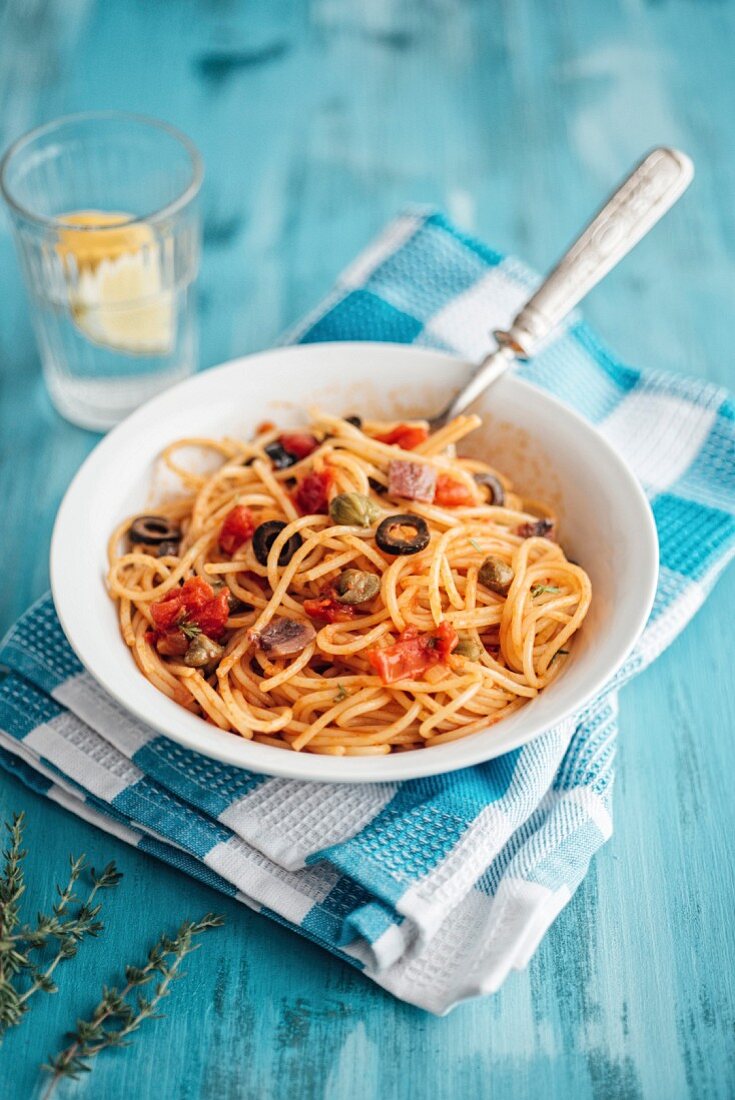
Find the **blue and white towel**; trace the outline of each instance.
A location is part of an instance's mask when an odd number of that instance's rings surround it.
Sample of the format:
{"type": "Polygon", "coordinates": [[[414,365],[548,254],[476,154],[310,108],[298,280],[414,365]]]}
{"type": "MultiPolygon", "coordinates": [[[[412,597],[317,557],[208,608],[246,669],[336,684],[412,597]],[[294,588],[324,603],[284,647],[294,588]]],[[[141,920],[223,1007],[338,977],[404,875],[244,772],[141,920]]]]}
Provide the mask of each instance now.
{"type": "MultiPolygon", "coordinates": [[[[140,724],[103,693],[80,666],[63,637],[49,596],[42,599],[11,630],[0,651],[9,673],[0,686],[0,765],[69,810],[310,937],[359,968],[398,997],[440,1014],[468,997],[495,991],[511,969],[523,966],[586,872],[591,857],[612,832],[610,805],[616,737],[616,690],[660,654],[698,608],[735,549],[735,403],[725,392],[710,385],[621,366],[600,344],[583,322],[576,320],[522,372],[597,424],[629,462],[651,498],[661,545],[661,576],[654,608],[643,638],[616,677],[594,704],[523,748],[464,772],[394,785],[324,786],[258,776],[197,756],[140,724]]],[[[451,349],[476,360],[490,348],[492,328],[505,327],[535,281],[527,269],[461,234],[438,214],[419,210],[400,217],[343,275],[329,300],[292,335],[303,342],[346,339],[397,341],[451,349]]]]}

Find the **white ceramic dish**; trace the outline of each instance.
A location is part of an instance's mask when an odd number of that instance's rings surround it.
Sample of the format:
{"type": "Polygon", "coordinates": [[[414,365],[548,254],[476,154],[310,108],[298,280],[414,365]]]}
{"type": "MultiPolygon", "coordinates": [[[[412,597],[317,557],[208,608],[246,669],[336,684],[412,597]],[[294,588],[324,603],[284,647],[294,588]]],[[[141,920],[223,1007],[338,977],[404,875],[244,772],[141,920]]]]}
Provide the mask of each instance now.
{"type": "Polygon", "coordinates": [[[467,364],[436,351],[387,344],[339,343],[284,348],[239,359],[189,379],[146,404],[110,433],[88,457],[67,491],[56,520],[51,549],[51,575],[54,600],[64,630],[81,661],[102,686],[139,719],[187,747],[221,761],[268,774],[315,781],[388,782],[446,772],[481,762],[520,746],[583,705],[616,671],[640,634],[652,605],[658,570],[657,537],[650,508],[634,476],[602,437],[571,410],[509,373],[477,403],[486,422],[462,450],[485,454],[527,496],[550,501],[560,517],[561,540],[568,555],[582,563],[593,581],[593,604],[563,674],[537,699],[495,727],[442,746],[381,757],[341,758],[280,750],[219,731],[168,699],[141,676],[120,636],[116,611],[105,590],[106,544],[111,529],[125,516],[152,507],[163,489],[156,456],[171,440],[185,436],[249,435],[259,421],[267,418],[289,426],[303,421],[305,407],[315,403],[329,411],[390,416],[431,414],[466,377],[467,364]]]}

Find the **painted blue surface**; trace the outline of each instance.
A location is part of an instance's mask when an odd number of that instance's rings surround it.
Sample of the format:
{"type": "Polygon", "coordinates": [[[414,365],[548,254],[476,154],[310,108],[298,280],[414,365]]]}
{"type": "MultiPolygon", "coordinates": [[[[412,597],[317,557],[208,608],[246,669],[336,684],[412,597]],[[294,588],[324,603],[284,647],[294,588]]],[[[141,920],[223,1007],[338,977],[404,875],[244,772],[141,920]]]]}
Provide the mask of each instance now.
{"type": "MultiPolygon", "coordinates": [[[[586,316],[624,360],[735,384],[730,318],[735,281],[733,3],[686,0],[618,5],[569,0],[422,4],[407,0],[154,4],[7,0],[0,10],[0,144],[54,115],[85,108],[124,107],[165,117],[192,134],[207,162],[201,308],[203,365],[266,346],[318,299],[357,250],[407,201],[434,202],[494,247],[547,267],[607,189],[645,149],[662,141],[679,145],[696,160],[698,179],[676,211],[589,299],[586,316]]],[[[47,902],[69,851],[87,851],[93,862],[116,857],[127,878],[106,904],[109,928],[60,974],[60,993],[42,1001],[0,1050],[1,1095],[25,1100],[37,1085],[36,1065],[59,1045],[65,1027],[95,1003],[99,986],[141,955],[160,930],[217,904],[229,921],[189,963],[189,977],[174,990],[164,1019],[142,1031],[130,1051],[112,1053],[71,1095],[99,1098],[352,1098],[729,1097],[735,1093],[734,718],[732,613],[735,578],[730,574],[673,649],[622,695],[619,780],[615,793],[615,835],[525,973],[512,976],[498,996],[436,1020],[391,999],[337,959],[159,862],[111,841],[2,775],[0,809],[27,809],[30,859],[29,913],[47,902]]],[[[96,437],[61,422],[45,396],[7,227],[0,223],[0,499],[3,503],[0,631],[47,585],[47,541],[60,496],[96,437]]]]}

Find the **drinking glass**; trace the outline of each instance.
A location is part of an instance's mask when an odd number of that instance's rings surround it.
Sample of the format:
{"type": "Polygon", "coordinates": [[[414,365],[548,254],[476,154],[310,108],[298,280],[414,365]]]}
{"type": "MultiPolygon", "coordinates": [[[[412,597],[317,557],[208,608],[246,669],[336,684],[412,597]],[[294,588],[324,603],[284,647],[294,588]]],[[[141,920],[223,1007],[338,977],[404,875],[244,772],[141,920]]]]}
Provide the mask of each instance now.
{"type": "Polygon", "coordinates": [[[11,145],[0,163],[0,189],[9,209],[15,240],[31,303],[31,311],[49,394],[58,411],[73,423],[93,429],[108,429],[143,401],[194,372],[197,348],[194,292],[200,252],[200,221],[197,198],[203,174],[201,158],[189,139],[169,125],[156,120],[120,112],[96,112],[64,117],[32,131],[11,145]]]}

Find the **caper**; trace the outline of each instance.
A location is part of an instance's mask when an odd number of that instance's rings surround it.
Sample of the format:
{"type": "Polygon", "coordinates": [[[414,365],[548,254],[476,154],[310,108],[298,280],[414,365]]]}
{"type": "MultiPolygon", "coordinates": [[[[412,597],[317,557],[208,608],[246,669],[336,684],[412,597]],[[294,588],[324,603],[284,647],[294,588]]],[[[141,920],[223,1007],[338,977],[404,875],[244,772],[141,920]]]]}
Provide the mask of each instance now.
{"type": "Polygon", "coordinates": [[[503,506],[505,502],[505,492],[502,484],[496,476],[488,472],[474,473],[474,479],[477,484],[487,489],[489,494],[488,499],[488,503],[495,506],[503,506]]]}
{"type": "Polygon", "coordinates": [[[224,651],[224,647],[215,642],[205,634],[199,634],[191,641],[184,657],[184,663],[189,667],[201,668],[219,660],[224,651]]]}
{"type": "Polygon", "coordinates": [[[430,543],[430,533],[427,523],[423,518],[409,514],[397,514],[388,517],[381,522],[376,531],[375,536],[376,543],[380,549],[389,554],[399,556],[410,555],[423,551],[430,543]],[[413,536],[406,538],[401,532],[407,529],[414,532],[413,536]]]}
{"type": "Polygon", "coordinates": [[[507,594],[514,577],[514,570],[507,564],[494,556],[488,556],[483,562],[479,571],[478,578],[481,584],[495,592],[502,595],[507,594]]]}
{"type": "Polygon", "coordinates": [[[335,524],[349,526],[370,527],[378,518],[380,511],[376,504],[365,495],[355,492],[338,494],[331,502],[329,508],[330,516],[335,524]]]}
{"type": "Polygon", "coordinates": [[[341,603],[351,605],[361,604],[374,598],[380,590],[381,584],[379,576],[373,573],[356,569],[349,569],[340,574],[335,584],[336,599],[341,603]]]}
{"type": "MultiPolygon", "coordinates": [[[[257,560],[262,565],[267,565],[270,549],[278,536],[287,525],[284,521],[268,521],[259,525],[253,533],[252,542],[253,551],[257,560]]],[[[287,565],[296,551],[302,545],[302,539],[299,533],[295,532],[281,549],[278,560],[278,565],[283,566],[287,565]]]]}
{"type": "Polygon", "coordinates": [[[181,539],[181,529],[179,525],[166,517],[154,515],[140,515],[133,521],[129,530],[129,537],[132,543],[136,543],[153,546],[159,546],[162,542],[177,541],[181,539]]]}
{"type": "Polygon", "coordinates": [[[471,661],[478,661],[482,652],[482,647],[468,632],[460,632],[458,638],[458,642],[453,652],[455,655],[459,655],[471,661]]]}

